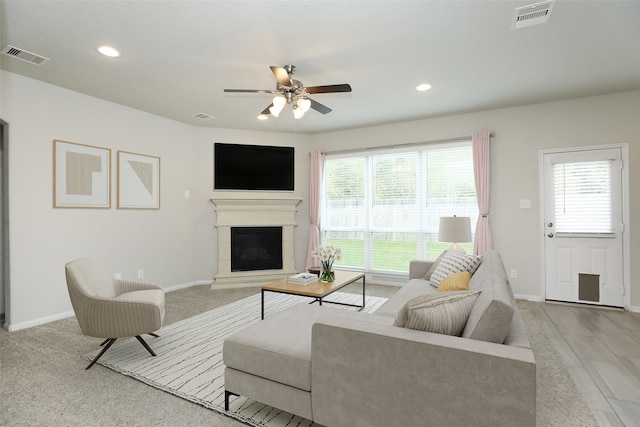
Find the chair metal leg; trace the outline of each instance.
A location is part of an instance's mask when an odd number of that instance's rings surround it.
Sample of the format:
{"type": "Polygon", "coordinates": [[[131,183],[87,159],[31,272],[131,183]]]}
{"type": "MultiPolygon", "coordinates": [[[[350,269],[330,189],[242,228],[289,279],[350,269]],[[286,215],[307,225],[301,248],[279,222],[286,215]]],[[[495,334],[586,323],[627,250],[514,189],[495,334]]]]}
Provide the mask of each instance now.
{"type": "Polygon", "coordinates": [[[147,350],[152,356],[156,356],[156,355],[146,342],[145,343],[144,339],[140,336],[139,335],[135,337],[147,350]]]}
{"type": "Polygon", "coordinates": [[[102,350],[90,363],[85,369],[86,370],[87,370],[93,366],[100,358],[112,345],[117,339],[118,338],[110,338],[101,344],[102,345],[106,343],[106,344],[102,350]]]}
{"type": "MultiPolygon", "coordinates": [[[[118,338],[108,338],[99,345],[104,347],[100,352],[91,362],[85,369],[86,371],[93,366],[102,356],[113,344],[118,338]]],[[[154,352],[150,347],[143,339],[140,335],[135,337],[145,348],[152,356],[157,356],[154,352]]],[[[148,334],[157,337],[159,336],[153,333],[148,334]]]]}
{"type": "Polygon", "coordinates": [[[156,334],[152,332],[153,333],[149,333],[147,334],[156,338],[157,338],[160,336],[156,334]]]}

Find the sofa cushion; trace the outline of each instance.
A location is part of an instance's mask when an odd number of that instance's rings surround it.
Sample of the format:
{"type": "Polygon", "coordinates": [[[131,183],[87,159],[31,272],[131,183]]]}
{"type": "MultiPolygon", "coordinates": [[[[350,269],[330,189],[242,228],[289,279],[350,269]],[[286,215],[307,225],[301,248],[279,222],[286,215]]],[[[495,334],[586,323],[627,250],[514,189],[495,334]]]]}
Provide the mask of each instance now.
{"type": "Polygon", "coordinates": [[[397,314],[410,299],[430,293],[435,293],[437,289],[429,285],[428,281],[421,279],[411,279],[389,298],[387,302],[386,302],[375,311],[376,315],[388,316],[392,318],[395,318],[397,314]]]}
{"type": "Polygon", "coordinates": [[[455,291],[463,291],[468,290],[468,285],[471,278],[471,274],[467,271],[450,274],[441,281],[441,282],[437,289],[438,292],[455,291]]]}
{"type": "Polygon", "coordinates": [[[446,250],[442,256],[430,278],[431,285],[437,288],[442,280],[450,274],[464,271],[468,271],[472,276],[482,261],[482,258],[475,256],[451,250],[446,250]]]}
{"type": "Polygon", "coordinates": [[[307,304],[301,304],[268,317],[261,321],[233,334],[224,340],[223,357],[225,366],[241,371],[307,391],[311,391],[311,329],[319,313],[310,313],[306,308],[307,304]]]}
{"type": "Polygon", "coordinates": [[[507,276],[500,255],[495,251],[489,251],[484,256],[482,262],[469,283],[469,290],[482,290],[475,303],[461,337],[503,344],[512,323],[514,308],[512,304],[513,299],[507,276]]]}
{"type": "Polygon", "coordinates": [[[407,302],[397,315],[394,325],[396,326],[442,334],[460,336],[463,330],[475,301],[480,291],[453,291],[428,294],[414,298],[407,302]]]}

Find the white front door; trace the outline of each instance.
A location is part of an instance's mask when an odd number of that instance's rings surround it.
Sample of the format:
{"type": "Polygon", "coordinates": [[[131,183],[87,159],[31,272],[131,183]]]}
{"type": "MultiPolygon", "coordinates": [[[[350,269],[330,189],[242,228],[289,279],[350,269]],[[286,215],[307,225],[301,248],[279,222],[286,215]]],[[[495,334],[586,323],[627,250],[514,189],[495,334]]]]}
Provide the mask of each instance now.
{"type": "Polygon", "coordinates": [[[544,194],[543,198],[544,224],[545,299],[622,307],[624,303],[623,245],[622,178],[622,150],[618,148],[603,148],[555,153],[543,153],[542,159],[544,194]]]}

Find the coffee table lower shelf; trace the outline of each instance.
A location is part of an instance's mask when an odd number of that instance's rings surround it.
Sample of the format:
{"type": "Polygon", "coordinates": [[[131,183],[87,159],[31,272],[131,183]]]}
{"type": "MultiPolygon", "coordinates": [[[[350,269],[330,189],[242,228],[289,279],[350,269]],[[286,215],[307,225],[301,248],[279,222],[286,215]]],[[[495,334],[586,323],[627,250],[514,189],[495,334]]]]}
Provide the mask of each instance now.
{"type": "Polygon", "coordinates": [[[336,277],[334,282],[330,283],[324,283],[319,281],[306,285],[299,285],[288,283],[285,278],[271,283],[262,287],[261,294],[261,319],[264,319],[265,301],[265,292],[271,292],[302,296],[312,298],[309,304],[318,302],[321,307],[323,303],[334,304],[358,308],[361,312],[365,306],[365,294],[366,286],[364,273],[359,273],[343,271],[336,271],[336,277]],[[344,303],[325,299],[329,295],[350,284],[355,282],[362,279],[362,305],[344,303]]]}

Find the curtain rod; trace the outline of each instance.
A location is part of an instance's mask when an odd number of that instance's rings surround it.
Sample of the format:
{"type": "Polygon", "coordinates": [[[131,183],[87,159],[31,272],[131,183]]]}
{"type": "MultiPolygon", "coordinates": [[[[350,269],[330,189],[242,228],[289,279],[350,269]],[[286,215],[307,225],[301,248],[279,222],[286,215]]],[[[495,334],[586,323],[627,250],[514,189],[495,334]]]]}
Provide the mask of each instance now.
{"type": "MultiPolygon", "coordinates": [[[[396,145],[378,146],[353,149],[338,150],[336,151],[322,152],[322,154],[339,154],[355,152],[360,152],[370,150],[389,149],[403,147],[422,145],[436,144],[454,142],[462,141],[467,140],[471,140],[472,135],[467,136],[462,136],[442,139],[426,141],[408,143],[394,144],[396,145]]],[[[494,137],[496,132],[492,131],[489,134],[490,137],[494,137]]]]}

